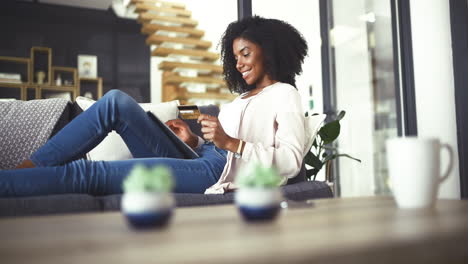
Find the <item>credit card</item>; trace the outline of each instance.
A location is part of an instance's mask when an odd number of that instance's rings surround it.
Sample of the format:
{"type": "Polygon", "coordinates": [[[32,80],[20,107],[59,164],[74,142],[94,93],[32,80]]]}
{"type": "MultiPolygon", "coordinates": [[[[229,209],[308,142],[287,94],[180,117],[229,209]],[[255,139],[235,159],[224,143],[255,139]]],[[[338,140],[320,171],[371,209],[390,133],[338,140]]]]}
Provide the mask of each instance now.
{"type": "Polygon", "coordinates": [[[179,114],[179,116],[183,119],[198,119],[200,112],[197,106],[195,105],[180,105],[182,106],[178,106],[179,114]]]}

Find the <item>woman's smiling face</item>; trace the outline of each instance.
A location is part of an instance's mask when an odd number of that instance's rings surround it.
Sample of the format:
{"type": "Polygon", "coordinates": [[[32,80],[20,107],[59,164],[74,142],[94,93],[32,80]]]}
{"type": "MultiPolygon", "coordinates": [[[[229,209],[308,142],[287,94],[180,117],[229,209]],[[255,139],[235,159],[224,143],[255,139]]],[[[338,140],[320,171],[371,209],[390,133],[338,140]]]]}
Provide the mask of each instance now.
{"type": "Polygon", "coordinates": [[[241,38],[236,38],[233,42],[233,50],[234,56],[237,62],[236,66],[237,70],[241,73],[243,78],[249,86],[255,84],[257,88],[266,86],[270,85],[272,81],[267,74],[264,65],[264,61],[261,47],[258,45],[248,40],[241,38]]]}

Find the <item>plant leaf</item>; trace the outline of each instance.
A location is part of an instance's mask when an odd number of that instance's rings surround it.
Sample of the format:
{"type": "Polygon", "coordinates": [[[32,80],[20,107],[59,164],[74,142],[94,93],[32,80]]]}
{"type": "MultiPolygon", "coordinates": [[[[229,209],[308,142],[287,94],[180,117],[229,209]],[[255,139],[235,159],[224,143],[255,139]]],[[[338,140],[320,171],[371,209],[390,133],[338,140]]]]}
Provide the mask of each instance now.
{"type": "Polygon", "coordinates": [[[258,163],[251,163],[240,172],[236,179],[236,184],[242,187],[256,187],[269,188],[278,186],[281,182],[282,178],[278,173],[276,169],[272,167],[265,167],[258,163]]]}
{"type": "Polygon", "coordinates": [[[323,165],[322,161],[314,154],[314,153],[310,152],[305,156],[304,161],[305,163],[310,166],[316,169],[320,170],[323,165]]]}
{"type": "Polygon", "coordinates": [[[346,112],[342,110],[343,111],[340,111],[335,120],[340,121],[345,116],[346,112]]]}
{"type": "Polygon", "coordinates": [[[334,159],[338,157],[337,154],[334,154],[327,156],[323,161],[324,164],[330,160],[334,159]]]}
{"type": "Polygon", "coordinates": [[[323,163],[324,162],[325,163],[330,160],[340,157],[346,157],[352,159],[356,161],[360,162],[362,161],[358,159],[351,156],[347,154],[333,154],[328,156],[324,159],[323,163]]]}
{"type": "Polygon", "coordinates": [[[338,154],[337,157],[346,157],[352,159],[356,161],[361,162],[361,160],[353,157],[347,154],[338,154]]]}
{"type": "Polygon", "coordinates": [[[336,120],[326,124],[319,130],[319,134],[322,140],[324,145],[332,143],[339,135],[340,133],[340,124],[338,120],[336,120]]]}
{"type": "Polygon", "coordinates": [[[125,192],[169,192],[173,189],[174,185],[174,181],[173,177],[172,172],[169,168],[162,165],[158,165],[151,169],[146,167],[141,164],[136,164],[132,169],[129,174],[125,179],[123,183],[123,188],[125,192]]]}
{"type": "Polygon", "coordinates": [[[313,142],[312,146],[315,147],[319,146],[317,144],[317,137],[316,137],[313,142]]]}
{"type": "Polygon", "coordinates": [[[313,175],[314,179],[315,177],[318,173],[321,170],[317,169],[313,168],[315,169],[306,170],[306,175],[307,179],[311,179],[313,175]]]}

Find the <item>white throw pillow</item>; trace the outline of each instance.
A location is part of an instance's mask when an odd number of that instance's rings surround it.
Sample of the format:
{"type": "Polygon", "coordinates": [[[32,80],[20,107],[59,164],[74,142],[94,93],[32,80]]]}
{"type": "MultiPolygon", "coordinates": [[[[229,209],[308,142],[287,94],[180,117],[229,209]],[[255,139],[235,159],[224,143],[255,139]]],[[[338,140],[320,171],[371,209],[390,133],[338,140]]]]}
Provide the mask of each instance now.
{"type": "MultiPolygon", "coordinates": [[[[88,160],[104,160],[108,161],[115,160],[122,160],[129,159],[133,157],[120,135],[114,131],[111,131],[105,139],[87,154],[88,160]]],[[[156,115],[161,121],[165,122],[169,120],[177,118],[179,101],[177,100],[161,103],[143,103],[139,104],[145,111],[149,111],[156,115]]],[[[95,101],[85,97],[80,96],[75,99],[77,103],[84,111],[90,107],[95,101]]]]}
{"type": "Polygon", "coordinates": [[[322,124],[326,117],[326,114],[322,114],[314,115],[309,114],[305,119],[305,128],[306,142],[305,147],[303,151],[303,158],[306,155],[312,146],[314,140],[317,135],[318,132],[322,125],[322,124]]]}

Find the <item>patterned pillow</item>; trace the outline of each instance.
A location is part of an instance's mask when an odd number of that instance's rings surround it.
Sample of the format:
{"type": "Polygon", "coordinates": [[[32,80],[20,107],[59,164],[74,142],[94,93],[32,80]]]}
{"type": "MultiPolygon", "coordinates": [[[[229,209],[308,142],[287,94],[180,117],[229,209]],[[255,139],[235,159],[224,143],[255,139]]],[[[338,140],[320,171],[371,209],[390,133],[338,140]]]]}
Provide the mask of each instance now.
{"type": "Polygon", "coordinates": [[[69,103],[66,99],[44,99],[42,100],[20,101],[12,101],[0,102],[0,169],[12,169],[26,159],[49,139],[56,124],[69,103]]]}

